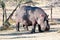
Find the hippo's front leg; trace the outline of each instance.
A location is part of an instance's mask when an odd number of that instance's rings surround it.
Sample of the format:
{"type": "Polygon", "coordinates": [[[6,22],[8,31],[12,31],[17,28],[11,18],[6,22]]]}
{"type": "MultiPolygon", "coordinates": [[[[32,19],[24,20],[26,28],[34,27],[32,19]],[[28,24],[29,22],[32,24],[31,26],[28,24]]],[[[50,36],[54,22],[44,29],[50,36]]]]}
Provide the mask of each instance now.
{"type": "Polygon", "coordinates": [[[48,20],[47,19],[45,25],[46,23],[46,27],[45,31],[49,31],[50,27],[49,22],[48,24],[48,20]]]}
{"type": "Polygon", "coordinates": [[[40,17],[37,22],[38,22],[39,32],[42,31],[40,32],[44,32],[46,28],[45,21],[44,22],[44,17],[40,17]]]}
{"type": "Polygon", "coordinates": [[[16,30],[19,31],[20,31],[19,28],[19,21],[16,25],[16,30]]]}
{"type": "Polygon", "coordinates": [[[45,32],[41,30],[41,27],[39,23],[38,25],[38,31],[41,32],[45,32]]]}
{"type": "Polygon", "coordinates": [[[36,21],[33,21],[32,25],[33,27],[31,33],[35,33],[36,25],[36,21]]]}

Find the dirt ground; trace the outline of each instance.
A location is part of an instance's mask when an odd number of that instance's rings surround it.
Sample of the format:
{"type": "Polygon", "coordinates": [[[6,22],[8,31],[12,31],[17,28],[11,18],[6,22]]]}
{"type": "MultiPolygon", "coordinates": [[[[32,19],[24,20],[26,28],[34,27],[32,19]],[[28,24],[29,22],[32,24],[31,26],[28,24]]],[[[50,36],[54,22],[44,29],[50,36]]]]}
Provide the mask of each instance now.
{"type": "Polygon", "coordinates": [[[31,34],[30,31],[26,31],[22,28],[19,29],[22,31],[18,32],[14,29],[12,30],[8,30],[0,31],[0,40],[60,40],[60,33],[58,33],[58,30],[60,30],[60,24],[55,24],[57,25],[50,25],[50,31],[48,32],[39,33],[37,30],[37,33],[35,33],[31,34]]]}

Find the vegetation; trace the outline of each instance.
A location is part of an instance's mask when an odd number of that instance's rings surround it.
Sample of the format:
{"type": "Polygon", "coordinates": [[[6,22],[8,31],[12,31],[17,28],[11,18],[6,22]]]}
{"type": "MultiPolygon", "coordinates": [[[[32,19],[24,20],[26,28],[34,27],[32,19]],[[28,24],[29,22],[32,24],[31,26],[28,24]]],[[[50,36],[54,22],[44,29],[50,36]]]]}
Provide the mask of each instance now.
{"type": "MultiPolygon", "coordinates": [[[[10,25],[9,20],[13,15],[16,10],[18,6],[24,2],[27,3],[32,2],[32,5],[34,5],[36,4],[31,1],[33,0],[0,0],[0,5],[3,11],[3,27],[8,28],[9,28],[10,25]],[[9,16],[7,19],[7,15],[5,2],[9,2],[7,1],[13,1],[17,3],[16,6],[16,7],[9,16]]],[[[51,21],[52,19],[52,14],[53,6],[56,6],[60,1],[56,1],[54,0],[54,3],[52,0],[48,0],[49,4],[48,6],[52,7],[51,8],[51,21]]],[[[59,5],[58,4],[58,6],[59,6],[59,5]]]]}
{"type": "MultiPolygon", "coordinates": [[[[3,0],[2,1],[0,0],[1,5],[3,12],[3,29],[8,29],[10,25],[9,20],[13,15],[19,5],[24,1],[26,2],[28,0],[13,0],[16,1],[18,5],[16,7],[9,16],[7,19],[7,16],[6,11],[5,4],[3,0]],[[19,2],[18,3],[18,1],[19,1],[19,2]]],[[[7,1],[8,1],[9,0],[7,0],[7,1]]],[[[12,0],[10,0],[10,1],[11,1],[12,0]]]]}

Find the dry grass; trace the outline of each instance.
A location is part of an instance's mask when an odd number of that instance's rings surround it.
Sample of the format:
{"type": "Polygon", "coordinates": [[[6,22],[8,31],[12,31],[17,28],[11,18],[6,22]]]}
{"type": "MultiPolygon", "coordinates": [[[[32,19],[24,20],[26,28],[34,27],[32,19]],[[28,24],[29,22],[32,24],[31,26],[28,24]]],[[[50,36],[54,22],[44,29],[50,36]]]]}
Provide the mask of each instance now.
{"type": "Polygon", "coordinates": [[[53,21],[49,20],[49,24],[52,25],[56,25],[57,24],[56,21],[52,20],[53,21]]]}
{"type": "Polygon", "coordinates": [[[54,22],[49,22],[50,25],[56,25],[58,23],[54,22]]]}
{"type": "Polygon", "coordinates": [[[17,22],[16,21],[12,19],[9,19],[9,23],[13,24],[17,22]]]}

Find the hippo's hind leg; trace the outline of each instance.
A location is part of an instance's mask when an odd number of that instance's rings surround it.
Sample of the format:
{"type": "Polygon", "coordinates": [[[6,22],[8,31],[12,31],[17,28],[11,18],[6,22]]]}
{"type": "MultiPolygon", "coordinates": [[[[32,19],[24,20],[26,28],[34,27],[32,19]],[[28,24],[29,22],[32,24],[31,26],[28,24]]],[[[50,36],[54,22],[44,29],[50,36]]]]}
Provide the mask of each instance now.
{"type": "Polygon", "coordinates": [[[29,20],[28,19],[26,27],[27,31],[29,31],[29,27],[27,26],[32,26],[32,22],[29,20]]]}
{"type": "Polygon", "coordinates": [[[28,30],[28,25],[23,25],[23,28],[28,31],[29,29],[28,30]]]}
{"type": "Polygon", "coordinates": [[[28,26],[27,24],[26,26],[26,30],[29,31],[28,26]]]}
{"type": "Polygon", "coordinates": [[[19,28],[19,21],[16,25],[16,30],[19,31],[20,31],[19,28]]]}
{"type": "Polygon", "coordinates": [[[25,23],[24,25],[23,23],[24,30],[25,28],[28,32],[29,31],[29,27],[27,26],[32,26],[32,22],[29,20],[28,19],[25,23]]]}
{"type": "Polygon", "coordinates": [[[23,28],[28,31],[29,29],[28,28],[28,24],[26,19],[23,24],[23,28]]]}

